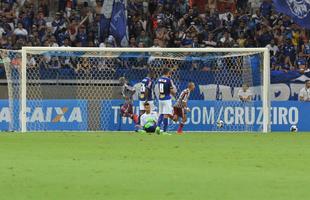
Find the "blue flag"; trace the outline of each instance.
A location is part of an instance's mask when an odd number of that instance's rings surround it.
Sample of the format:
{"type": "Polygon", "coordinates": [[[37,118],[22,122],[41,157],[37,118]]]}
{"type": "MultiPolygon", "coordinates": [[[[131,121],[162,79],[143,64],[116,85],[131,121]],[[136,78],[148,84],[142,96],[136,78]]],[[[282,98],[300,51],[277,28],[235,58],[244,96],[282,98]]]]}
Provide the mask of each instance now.
{"type": "Polygon", "coordinates": [[[277,11],[285,14],[291,17],[292,17],[293,21],[301,26],[305,28],[310,29],[310,0],[273,0],[275,7],[277,11]]]}
{"type": "Polygon", "coordinates": [[[104,41],[106,37],[107,38],[109,34],[110,21],[111,19],[113,5],[113,1],[109,0],[111,1],[104,1],[103,5],[101,9],[101,13],[102,13],[100,17],[99,28],[100,42],[104,41]]]}
{"type": "Polygon", "coordinates": [[[114,0],[113,8],[110,25],[110,34],[113,35],[116,40],[117,44],[123,46],[128,46],[128,38],[127,19],[127,1],[125,0],[114,0]]]}

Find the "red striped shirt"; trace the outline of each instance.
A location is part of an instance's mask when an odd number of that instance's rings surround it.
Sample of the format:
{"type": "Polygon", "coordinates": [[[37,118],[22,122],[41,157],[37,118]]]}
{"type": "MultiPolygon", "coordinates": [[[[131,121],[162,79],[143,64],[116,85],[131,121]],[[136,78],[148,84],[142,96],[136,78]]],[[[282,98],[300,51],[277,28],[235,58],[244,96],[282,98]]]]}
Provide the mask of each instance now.
{"type": "Polygon", "coordinates": [[[175,107],[181,108],[185,108],[187,104],[190,94],[190,90],[188,88],[184,90],[183,90],[180,95],[177,101],[174,106],[175,107]]]}

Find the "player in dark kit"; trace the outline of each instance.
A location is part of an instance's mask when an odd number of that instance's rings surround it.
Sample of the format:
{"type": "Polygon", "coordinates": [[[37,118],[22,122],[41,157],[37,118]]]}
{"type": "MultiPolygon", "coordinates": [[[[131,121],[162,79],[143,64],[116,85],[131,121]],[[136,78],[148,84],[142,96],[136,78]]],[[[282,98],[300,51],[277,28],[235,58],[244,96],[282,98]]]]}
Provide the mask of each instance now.
{"type": "Polygon", "coordinates": [[[186,113],[190,111],[187,104],[191,91],[193,91],[195,88],[195,84],[192,82],[191,81],[188,85],[188,86],[189,87],[182,91],[177,101],[173,107],[174,111],[173,118],[173,120],[177,122],[179,119],[180,117],[182,120],[179,124],[179,126],[177,132],[178,134],[182,134],[183,129],[184,125],[187,120],[186,113]]]}
{"type": "Polygon", "coordinates": [[[170,97],[175,96],[176,90],[174,85],[170,77],[171,77],[172,72],[169,68],[165,68],[163,72],[163,76],[160,78],[158,80],[159,97],[158,96],[159,104],[159,116],[158,125],[160,128],[162,121],[164,125],[163,130],[165,132],[167,131],[168,123],[168,118],[172,118],[173,114],[172,99],[170,97]]]}
{"type": "Polygon", "coordinates": [[[137,115],[133,113],[133,96],[135,93],[135,89],[127,84],[127,81],[125,77],[121,77],[119,80],[120,84],[122,87],[122,91],[121,93],[125,101],[121,108],[121,113],[122,117],[128,117],[132,119],[135,123],[136,125],[138,122],[138,117],[137,115]]]}
{"type": "Polygon", "coordinates": [[[150,71],[147,76],[142,80],[141,85],[139,97],[139,103],[140,115],[144,114],[145,110],[145,105],[144,107],[145,102],[148,102],[152,112],[154,109],[154,97],[153,93],[154,87],[154,80],[155,76],[154,72],[150,71]]]}

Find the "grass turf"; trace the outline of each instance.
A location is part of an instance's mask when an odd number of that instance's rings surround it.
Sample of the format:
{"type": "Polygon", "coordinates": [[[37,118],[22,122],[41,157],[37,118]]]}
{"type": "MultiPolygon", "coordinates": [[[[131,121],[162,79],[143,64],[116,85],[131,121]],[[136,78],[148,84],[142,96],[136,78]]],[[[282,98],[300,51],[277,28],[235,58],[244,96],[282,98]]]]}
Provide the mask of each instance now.
{"type": "Polygon", "coordinates": [[[9,200],[13,199],[50,200],[92,200],[101,199],[116,200],[151,200],[190,199],[197,200],[202,199],[237,200],[263,200],[309,199],[310,193],[309,187],[310,183],[310,134],[300,134],[294,135],[287,133],[259,134],[194,134],[166,136],[143,135],[124,133],[52,133],[44,134],[37,133],[35,134],[0,134],[0,193],[1,199],[9,200]]]}

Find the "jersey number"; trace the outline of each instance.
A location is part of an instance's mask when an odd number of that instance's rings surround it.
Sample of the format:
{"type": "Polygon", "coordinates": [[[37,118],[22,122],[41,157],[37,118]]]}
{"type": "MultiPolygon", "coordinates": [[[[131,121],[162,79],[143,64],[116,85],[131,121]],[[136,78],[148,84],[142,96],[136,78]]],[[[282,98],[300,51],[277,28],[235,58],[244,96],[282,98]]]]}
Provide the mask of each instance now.
{"type": "Polygon", "coordinates": [[[162,95],[164,92],[164,85],[165,84],[161,83],[159,85],[159,91],[162,95]]]}
{"type": "Polygon", "coordinates": [[[140,90],[141,93],[144,93],[146,89],[144,84],[142,84],[140,90]]]}

